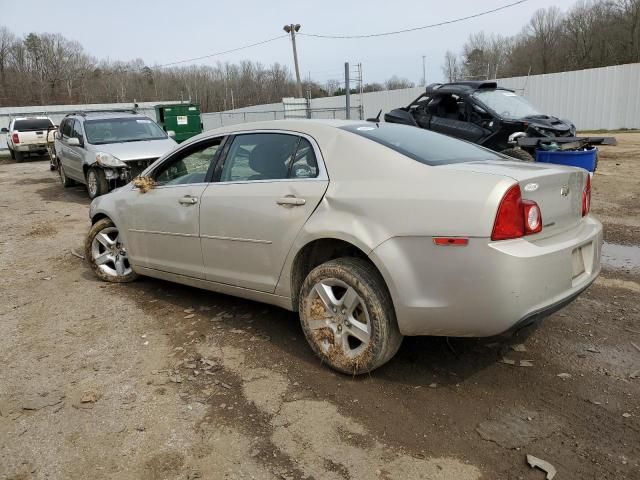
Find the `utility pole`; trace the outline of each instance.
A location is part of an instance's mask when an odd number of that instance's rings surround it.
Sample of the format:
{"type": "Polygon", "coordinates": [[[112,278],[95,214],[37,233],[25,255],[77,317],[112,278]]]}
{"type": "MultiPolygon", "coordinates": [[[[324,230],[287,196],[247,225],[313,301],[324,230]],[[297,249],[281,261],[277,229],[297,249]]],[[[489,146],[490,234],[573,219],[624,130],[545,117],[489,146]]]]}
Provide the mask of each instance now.
{"type": "Polygon", "coordinates": [[[299,69],[297,52],[295,34],[300,30],[301,24],[290,24],[284,26],[283,29],[286,33],[290,34],[292,43],[295,69],[297,84],[297,90],[298,98],[303,98],[303,94],[301,81],[299,69]]]}
{"type": "Polygon", "coordinates": [[[349,63],[345,61],[345,90],[346,112],[346,119],[351,119],[350,104],[350,80],[349,63]]]}
{"type": "Polygon", "coordinates": [[[422,55],[422,60],[423,78],[423,86],[426,86],[426,56],[424,55],[422,55]]]}

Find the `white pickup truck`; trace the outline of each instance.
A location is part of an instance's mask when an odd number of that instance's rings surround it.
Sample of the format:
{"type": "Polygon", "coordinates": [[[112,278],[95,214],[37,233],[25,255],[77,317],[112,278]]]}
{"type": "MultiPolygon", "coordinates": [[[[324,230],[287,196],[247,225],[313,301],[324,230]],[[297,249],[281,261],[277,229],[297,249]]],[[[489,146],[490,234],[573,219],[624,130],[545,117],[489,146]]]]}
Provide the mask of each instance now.
{"type": "Polygon", "coordinates": [[[47,134],[54,125],[50,118],[42,116],[36,117],[17,117],[12,119],[8,128],[3,128],[0,132],[7,134],[7,144],[12,158],[19,162],[27,155],[34,153],[47,153],[47,134]]]}

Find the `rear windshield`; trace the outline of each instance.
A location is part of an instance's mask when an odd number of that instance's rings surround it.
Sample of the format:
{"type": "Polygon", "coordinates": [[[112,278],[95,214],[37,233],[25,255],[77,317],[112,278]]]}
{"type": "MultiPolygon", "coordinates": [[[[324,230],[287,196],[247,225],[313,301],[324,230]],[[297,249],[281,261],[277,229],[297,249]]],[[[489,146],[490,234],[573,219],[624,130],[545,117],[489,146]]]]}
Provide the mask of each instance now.
{"type": "Polygon", "coordinates": [[[34,131],[47,130],[48,127],[54,124],[48,119],[26,119],[24,120],[16,120],[14,124],[14,130],[21,131],[34,131]]]}
{"type": "Polygon", "coordinates": [[[482,160],[490,160],[503,159],[503,157],[489,150],[467,142],[416,127],[404,125],[384,123],[368,123],[341,127],[342,129],[372,140],[421,163],[433,166],[482,160]]]}
{"type": "Polygon", "coordinates": [[[165,139],[167,135],[158,125],[149,118],[139,117],[131,118],[114,118],[85,121],[84,126],[87,140],[92,144],[104,144],[130,142],[165,139]]]}

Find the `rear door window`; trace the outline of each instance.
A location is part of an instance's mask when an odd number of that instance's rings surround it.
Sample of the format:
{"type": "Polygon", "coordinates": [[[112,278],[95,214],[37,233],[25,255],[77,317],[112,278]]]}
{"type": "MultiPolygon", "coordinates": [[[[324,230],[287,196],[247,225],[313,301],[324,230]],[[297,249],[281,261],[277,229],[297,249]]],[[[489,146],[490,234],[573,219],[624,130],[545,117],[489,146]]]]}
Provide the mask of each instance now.
{"type": "MultiPolygon", "coordinates": [[[[292,159],[299,143],[300,137],[293,135],[277,133],[257,133],[253,134],[242,134],[235,137],[227,155],[222,171],[220,181],[225,182],[237,182],[263,180],[276,180],[288,178],[292,159]]],[[[302,162],[306,162],[307,156],[303,154],[300,159],[302,170],[302,162]]]]}
{"type": "Polygon", "coordinates": [[[340,128],[378,143],[421,163],[434,166],[447,164],[486,160],[502,160],[504,157],[482,147],[444,135],[412,126],[384,123],[369,123],[345,126],[340,128]]]}

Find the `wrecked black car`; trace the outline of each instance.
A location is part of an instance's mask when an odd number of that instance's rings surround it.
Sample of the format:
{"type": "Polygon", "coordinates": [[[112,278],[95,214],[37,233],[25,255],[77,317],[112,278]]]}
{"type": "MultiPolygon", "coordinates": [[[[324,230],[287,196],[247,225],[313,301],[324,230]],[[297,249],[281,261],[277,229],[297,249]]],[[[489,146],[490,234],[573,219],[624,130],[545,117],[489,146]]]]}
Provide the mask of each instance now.
{"type": "Polygon", "coordinates": [[[495,151],[523,160],[532,161],[535,155],[535,150],[544,144],[564,144],[568,148],[581,148],[586,145],[615,144],[615,139],[600,137],[577,138],[575,125],[569,121],[541,113],[525,99],[511,90],[498,87],[496,81],[461,81],[447,84],[432,84],[426,87],[426,91],[406,107],[392,110],[384,116],[385,122],[411,125],[430,130],[479,144],[495,151]]]}

